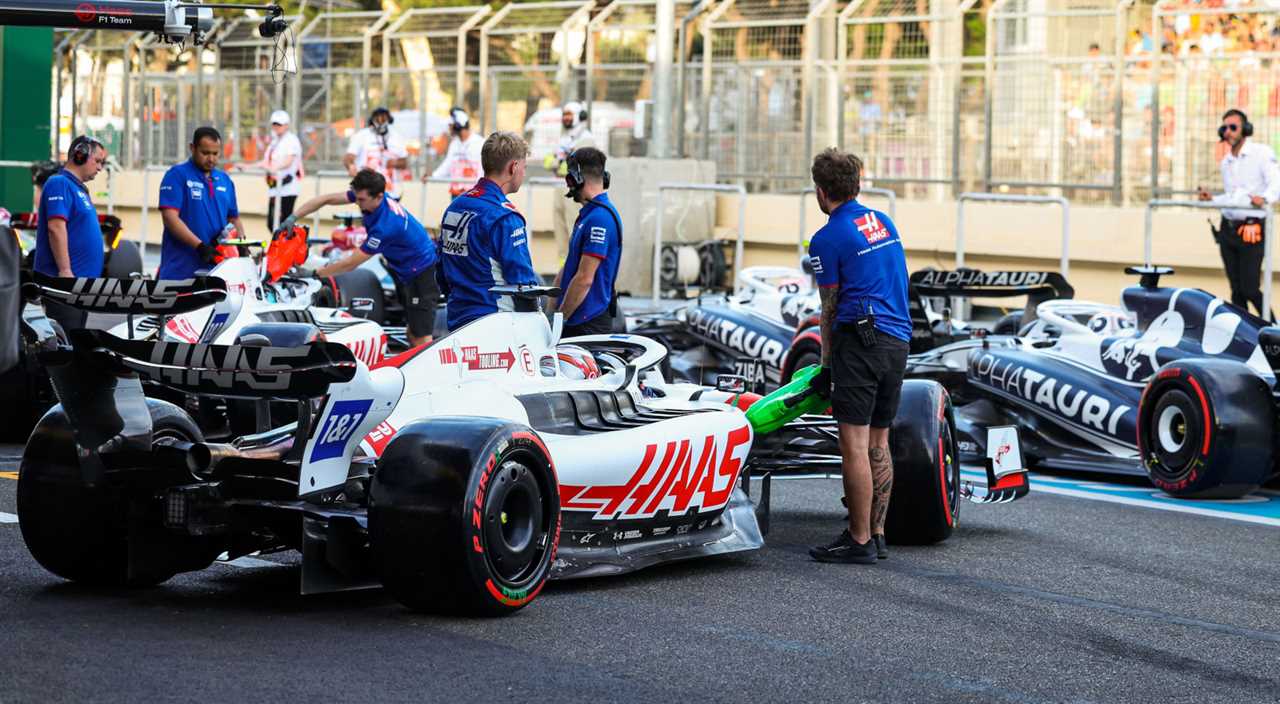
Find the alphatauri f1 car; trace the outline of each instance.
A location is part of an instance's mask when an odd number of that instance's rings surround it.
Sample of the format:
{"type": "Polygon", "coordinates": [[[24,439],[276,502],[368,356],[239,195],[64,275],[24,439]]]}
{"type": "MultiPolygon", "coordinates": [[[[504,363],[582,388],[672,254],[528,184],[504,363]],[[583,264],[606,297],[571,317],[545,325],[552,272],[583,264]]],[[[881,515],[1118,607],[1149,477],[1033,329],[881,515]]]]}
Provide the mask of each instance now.
{"type": "MultiPolygon", "coordinates": [[[[787,267],[760,266],[744,268],[738,275],[735,295],[706,295],[671,315],[646,319],[631,327],[634,332],[656,336],[675,350],[670,361],[671,372],[678,377],[705,382],[727,371],[746,377],[755,389],[771,389],[790,380],[796,371],[819,361],[821,350],[819,322],[820,302],[809,271],[787,267]]],[[[946,298],[1007,297],[1027,296],[1026,311],[1008,314],[995,323],[993,333],[1015,334],[1024,319],[1029,322],[1039,301],[1071,298],[1075,292],[1057,272],[1025,271],[939,271],[928,269],[912,273],[909,306],[913,329],[910,352],[917,353],[960,340],[971,339],[979,329],[951,316],[946,298]]]]}
{"type": "MultiPolygon", "coordinates": [[[[760,548],[770,475],[764,477],[754,506],[744,488],[749,474],[838,467],[831,421],[806,418],[761,439],[740,408],[752,399],[733,389],[670,382],[657,371],[667,351],[653,340],[627,334],[560,339],[561,316],[549,323],[535,299],[556,289],[504,287],[494,291],[514,297],[516,310],[486,316],[431,344],[369,366],[347,347],[314,336],[277,346],[260,323],[265,347],[243,337],[228,344],[127,340],[99,331],[73,331],[70,345],[44,355],[61,403],[43,417],[26,446],[18,480],[17,507],[22,534],[31,553],[48,570],[67,579],[98,584],[152,584],[208,565],[219,556],[288,549],[301,551],[303,592],[320,592],[382,584],[401,602],[418,609],[505,614],[531,603],[549,578],[624,573],[660,562],[760,548]],[[142,379],[192,394],[222,398],[293,400],[298,421],[222,444],[209,443],[184,409],[142,394],[142,379]]],[[[955,525],[960,499],[1006,501],[1026,492],[1025,472],[991,477],[986,490],[960,485],[949,396],[936,381],[908,382],[891,436],[897,474],[886,534],[893,541],[929,543],[946,539],[955,525]]],[[[101,310],[125,314],[158,307],[179,315],[225,297],[225,286],[213,278],[180,283],[141,282],[126,295],[70,298],[101,310]]],[[[40,281],[43,294],[104,289],[91,281],[40,281]]]]}
{"type": "Polygon", "coordinates": [[[1039,304],[1035,320],[1024,327],[1020,336],[992,336],[944,346],[909,359],[908,374],[942,381],[955,395],[962,455],[983,454],[983,429],[992,425],[1019,425],[1029,466],[1142,475],[1171,496],[1204,498],[1238,497],[1266,482],[1276,472],[1276,365],[1280,363],[1280,330],[1246,311],[1200,289],[1162,287],[1158,280],[1172,268],[1127,268],[1126,272],[1140,276],[1140,284],[1124,290],[1121,307],[1073,301],[1050,301],[1039,304]]]}

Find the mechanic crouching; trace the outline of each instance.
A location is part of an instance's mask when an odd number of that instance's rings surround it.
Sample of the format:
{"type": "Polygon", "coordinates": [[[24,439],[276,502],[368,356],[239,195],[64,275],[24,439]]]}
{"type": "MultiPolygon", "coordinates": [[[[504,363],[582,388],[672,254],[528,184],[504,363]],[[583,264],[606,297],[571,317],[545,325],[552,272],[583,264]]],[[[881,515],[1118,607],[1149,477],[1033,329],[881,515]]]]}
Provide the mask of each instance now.
{"type": "Polygon", "coordinates": [[[366,238],[359,248],[337,261],[315,270],[297,269],[299,276],[330,277],[353,270],[375,255],[382,254],[397,284],[397,291],[406,310],[408,336],[413,347],[431,343],[439,291],[436,278],[438,255],[434,244],[423,226],[401,203],[386,192],[387,183],[383,175],[371,169],[360,169],[353,178],[347,191],[318,196],[306,202],[282,222],[277,232],[288,231],[297,221],[328,205],[337,206],[354,203],[362,212],[366,238]]]}
{"type": "Polygon", "coordinates": [[[821,300],[821,370],[810,382],[819,392],[831,395],[832,415],[838,423],[844,488],[849,510],[849,526],[831,544],[810,549],[811,556],[821,562],[872,564],[888,556],[883,532],[894,474],[889,445],[889,431],[897,411],[911,336],[911,325],[908,309],[908,275],[904,250],[896,227],[888,217],[857,202],[862,164],[858,157],[829,148],[815,157],[811,171],[820,208],[830,219],[811,239],[809,253],[821,300]]]}
{"type": "Polygon", "coordinates": [[[513,302],[490,293],[492,286],[513,284],[532,285],[541,283],[531,263],[525,219],[506,196],[518,192],[524,181],[529,147],[522,137],[511,132],[496,132],[486,139],[481,150],[481,162],[484,175],[473,188],[453,200],[444,213],[440,230],[441,266],[443,285],[447,299],[447,323],[450,331],[501,309],[510,310],[513,302]]]}
{"type": "Polygon", "coordinates": [[[585,147],[568,154],[565,180],[569,189],[565,196],[581,205],[570,240],[567,258],[555,281],[555,286],[563,288],[558,301],[550,307],[553,312],[557,305],[565,320],[563,337],[571,337],[610,333],[616,309],[615,287],[622,253],[622,229],[620,217],[606,193],[610,178],[605,168],[606,156],[598,149],[585,147]]]}
{"type": "MultiPolygon", "coordinates": [[[[37,217],[36,249],[33,264],[34,271],[52,277],[100,277],[104,266],[104,242],[97,212],[85,183],[94,179],[104,166],[107,156],[105,147],[94,138],[82,135],[73,140],[68,150],[66,163],[62,169],[47,179],[41,190],[37,217]]],[[[60,324],[64,331],[85,328],[88,313],[46,297],[43,301],[47,316],[60,324]]]]}

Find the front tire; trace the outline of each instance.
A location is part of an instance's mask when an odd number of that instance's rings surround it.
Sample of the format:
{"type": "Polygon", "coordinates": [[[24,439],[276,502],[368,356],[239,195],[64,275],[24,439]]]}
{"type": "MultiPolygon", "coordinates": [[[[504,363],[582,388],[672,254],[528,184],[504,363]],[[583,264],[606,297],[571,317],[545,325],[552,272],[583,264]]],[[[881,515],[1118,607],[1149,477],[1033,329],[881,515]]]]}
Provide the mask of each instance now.
{"type": "MultiPolygon", "coordinates": [[[[156,514],[157,502],[148,502],[146,496],[130,492],[128,487],[108,480],[97,486],[86,486],[77,456],[77,446],[68,417],[58,404],[40,420],[27,443],[20,468],[17,490],[17,509],[21,533],[30,553],[45,569],[66,580],[99,586],[146,586],[163,583],[179,571],[207,566],[219,552],[199,540],[177,541],[159,524],[163,514],[156,514]],[[173,560],[142,566],[129,564],[130,519],[139,516],[156,521],[146,525],[160,535],[162,542],[175,546],[173,560]]],[[[204,441],[202,432],[186,413],[174,405],[154,399],[146,399],[153,424],[153,443],[204,441]]],[[[174,469],[174,484],[190,480],[185,469],[174,469]]]]}
{"type": "Polygon", "coordinates": [[[1145,389],[1139,407],[1137,440],[1141,459],[1152,483],[1169,495],[1185,498],[1233,498],[1245,495],[1264,483],[1273,474],[1273,399],[1265,381],[1242,363],[1223,359],[1190,359],[1174,361],[1162,367],[1145,389]]]}
{"type": "Polygon", "coordinates": [[[937,382],[922,380],[908,380],[903,383],[898,411],[890,432],[890,450],[894,463],[894,480],[885,526],[886,540],[898,544],[931,544],[941,542],[951,535],[958,521],[960,476],[952,406],[948,392],[937,382]]]}
{"type": "Polygon", "coordinates": [[[399,432],[380,458],[370,492],[369,531],[374,568],[390,593],[399,601],[414,610],[498,616],[514,613],[535,599],[549,577],[559,537],[560,521],[558,484],[551,459],[540,439],[527,427],[499,419],[445,418],[411,424],[399,432]]]}

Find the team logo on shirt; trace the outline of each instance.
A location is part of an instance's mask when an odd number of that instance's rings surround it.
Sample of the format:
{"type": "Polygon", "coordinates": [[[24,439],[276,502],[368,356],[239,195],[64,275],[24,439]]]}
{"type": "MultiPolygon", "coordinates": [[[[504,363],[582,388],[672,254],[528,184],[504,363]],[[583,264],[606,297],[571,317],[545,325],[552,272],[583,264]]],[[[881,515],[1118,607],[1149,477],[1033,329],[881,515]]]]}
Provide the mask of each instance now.
{"type": "Polygon", "coordinates": [[[864,236],[869,244],[873,244],[889,237],[890,233],[879,220],[875,212],[869,212],[854,221],[857,228],[864,236]]]}
{"type": "Polygon", "coordinates": [[[367,246],[371,249],[378,249],[380,246],[380,238],[374,237],[368,237],[366,241],[367,246]]]}
{"type": "Polygon", "coordinates": [[[464,257],[469,255],[469,225],[476,213],[472,211],[450,211],[445,213],[441,229],[441,248],[445,254],[464,257]]]}
{"type": "Polygon", "coordinates": [[[810,261],[814,274],[819,275],[824,273],[822,262],[819,256],[814,255],[810,257],[810,261]]]}
{"type": "Polygon", "coordinates": [[[602,227],[592,227],[590,231],[589,238],[590,242],[594,244],[604,244],[606,241],[606,230],[602,227]]]}

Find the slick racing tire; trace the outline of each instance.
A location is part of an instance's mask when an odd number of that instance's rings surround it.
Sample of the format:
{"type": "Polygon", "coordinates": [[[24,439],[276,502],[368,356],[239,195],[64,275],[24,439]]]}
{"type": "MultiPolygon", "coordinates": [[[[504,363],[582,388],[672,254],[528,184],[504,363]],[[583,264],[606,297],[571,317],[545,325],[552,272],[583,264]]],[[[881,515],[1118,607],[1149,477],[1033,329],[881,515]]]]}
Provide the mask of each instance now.
{"type": "Polygon", "coordinates": [[[315,306],[345,309],[353,316],[370,320],[381,325],[385,324],[386,318],[384,293],[376,274],[369,270],[357,269],[320,280],[323,287],[312,302],[315,306]],[[372,309],[367,311],[358,311],[349,309],[355,298],[367,298],[373,301],[372,309]]]}
{"type": "Polygon", "coordinates": [[[787,381],[793,380],[797,372],[810,366],[820,364],[821,358],[820,351],[812,350],[806,350],[799,353],[789,364],[786,369],[787,381]]]}
{"type": "Polygon", "coordinates": [[[1152,377],[1140,401],[1138,419],[1138,445],[1141,459],[1152,483],[1169,495],[1185,498],[1232,498],[1245,495],[1266,481],[1273,473],[1273,399],[1265,381],[1245,365],[1233,360],[1200,358],[1175,361],[1164,366],[1152,377]]]}
{"type": "MultiPolygon", "coordinates": [[[[17,510],[22,536],[32,556],[47,570],[67,580],[98,586],[149,586],[164,582],[178,572],[206,568],[223,549],[208,540],[175,535],[163,526],[163,503],[155,499],[157,485],[148,478],[150,490],[134,490],[111,478],[94,487],[85,484],[69,419],[58,404],[39,421],[28,442],[21,462],[17,490],[17,510]],[[148,564],[134,564],[130,571],[128,543],[132,521],[134,534],[147,544],[148,564]]],[[[163,401],[147,398],[155,444],[204,441],[200,429],[182,409],[163,401]]],[[[171,484],[186,483],[194,479],[186,469],[175,469],[171,484]]]]}
{"type": "Polygon", "coordinates": [[[951,535],[958,521],[960,479],[953,413],[949,395],[942,385],[928,380],[908,380],[903,383],[899,407],[890,434],[890,450],[894,465],[892,490],[885,525],[885,540],[898,544],[930,544],[943,541],[951,535]]]}
{"type": "Polygon", "coordinates": [[[136,274],[142,274],[143,264],[141,253],[136,243],[128,240],[120,240],[115,249],[108,254],[104,275],[109,278],[131,278],[136,274]]]}
{"type": "Polygon", "coordinates": [[[369,530],[372,561],[377,574],[393,597],[413,610],[492,616],[512,614],[535,599],[549,577],[558,544],[560,525],[558,483],[549,453],[537,435],[525,426],[500,419],[444,417],[411,424],[401,430],[382,454],[370,489],[369,530]]]}

